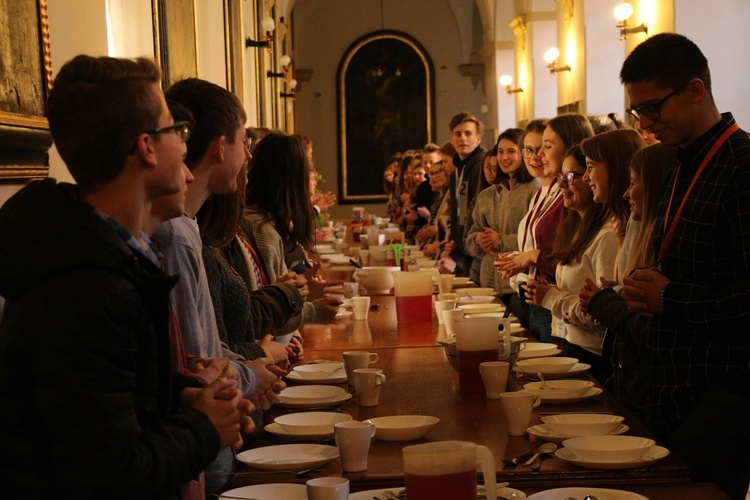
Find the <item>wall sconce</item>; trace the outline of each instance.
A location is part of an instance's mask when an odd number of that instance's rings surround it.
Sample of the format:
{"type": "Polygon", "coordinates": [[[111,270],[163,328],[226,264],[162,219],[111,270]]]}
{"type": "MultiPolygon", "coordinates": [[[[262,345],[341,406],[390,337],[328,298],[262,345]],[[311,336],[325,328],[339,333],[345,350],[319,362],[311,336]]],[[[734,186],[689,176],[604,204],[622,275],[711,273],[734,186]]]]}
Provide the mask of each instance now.
{"type": "Polygon", "coordinates": [[[253,47],[258,48],[267,47],[270,54],[271,52],[271,43],[274,39],[273,32],[275,29],[275,23],[274,19],[270,17],[266,17],[261,20],[261,28],[265,33],[263,41],[256,41],[246,36],[245,43],[246,48],[253,47]]]}
{"type": "Polygon", "coordinates": [[[509,75],[506,74],[501,76],[499,80],[500,84],[506,88],[507,94],[511,94],[523,92],[523,89],[521,88],[512,89],[511,86],[513,78],[509,75]]]}
{"type": "Polygon", "coordinates": [[[628,34],[632,34],[642,32],[647,34],[647,24],[645,23],[635,27],[628,27],[627,20],[633,15],[633,7],[627,3],[623,3],[616,6],[614,10],[614,15],[618,22],[616,27],[620,29],[620,40],[626,39],[628,34]]]}
{"type": "Polygon", "coordinates": [[[296,79],[293,79],[289,81],[290,92],[288,93],[282,92],[280,93],[280,97],[285,98],[289,98],[294,99],[295,95],[295,90],[298,83],[296,79]]]}
{"type": "Polygon", "coordinates": [[[287,68],[291,61],[291,57],[285,54],[279,59],[279,63],[282,68],[281,72],[275,72],[268,70],[267,75],[268,78],[286,78],[287,68]]]}
{"type": "Polygon", "coordinates": [[[556,47],[552,47],[545,52],[543,56],[545,62],[547,62],[550,73],[550,77],[559,72],[568,71],[572,71],[569,65],[562,66],[560,67],[556,66],[556,61],[559,56],[559,51],[556,47]]]}

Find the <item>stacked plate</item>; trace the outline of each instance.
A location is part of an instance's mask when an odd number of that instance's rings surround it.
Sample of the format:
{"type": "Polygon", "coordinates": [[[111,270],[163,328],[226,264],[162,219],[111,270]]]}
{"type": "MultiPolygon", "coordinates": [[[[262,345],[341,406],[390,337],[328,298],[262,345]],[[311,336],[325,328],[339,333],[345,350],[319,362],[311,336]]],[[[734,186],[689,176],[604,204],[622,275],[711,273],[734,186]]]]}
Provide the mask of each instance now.
{"type": "MultiPolygon", "coordinates": [[[[272,471],[280,471],[299,470],[323,465],[335,459],[340,455],[337,447],[318,444],[288,444],[282,445],[261,447],[248,450],[237,455],[236,459],[247,465],[260,469],[272,471]]],[[[282,495],[273,498],[289,498],[282,495]]]]}
{"type": "Polygon", "coordinates": [[[289,380],[301,384],[338,384],[347,382],[347,377],[342,362],[334,362],[330,363],[315,363],[296,366],[286,377],[289,380]]]}
{"type": "Polygon", "coordinates": [[[649,500],[640,494],[619,490],[588,487],[567,487],[543,491],[527,497],[527,500],[565,500],[571,498],[582,498],[586,497],[613,500],[649,500]]]}
{"type": "Polygon", "coordinates": [[[619,435],[629,431],[629,426],[622,424],[624,418],[618,415],[582,413],[580,414],[571,414],[549,415],[542,418],[543,424],[533,426],[528,429],[529,434],[536,436],[546,441],[561,443],[565,440],[573,437],[603,435],[619,435]]]}
{"type": "Polygon", "coordinates": [[[576,376],[581,374],[592,367],[588,364],[578,362],[576,358],[556,357],[544,357],[542,358],[532,358],[519,360],[515,365],[514,370],[527,377],[536,378],[538,373],[542,373],[543,377],[558,378],[563,378],[576,376]]]}
{"type": "Polygon", "coordinates": [[[571,438],[563,441],[564,447],[557,450],[555,454],[558,458],[573,464],[588,468],[611,469],[621,469],[643,467],[651,464],[667,456],[670,452],[666,448],[655,445],[653,440],[634,436],[607,435],[603,436],[586,436],[571,438]]]}
{"type": "Polygon", "coordinates": [[[299,409],[319,408],[336,406],[345,402],[353,397],[349,393],[342,388],[328,385],[307,385],[303,386],[295,386],[284,389],[279,395],[279,405],[286,408],[299,409]]]}
{"type": "Polygon", "coordinates": [[[519,354],[519,359],[527,359],[543,357],[555,356],[563,352],[553,343],[544,343],[538,342],[536,343],[527,343],[524,349],[519,354]]]}

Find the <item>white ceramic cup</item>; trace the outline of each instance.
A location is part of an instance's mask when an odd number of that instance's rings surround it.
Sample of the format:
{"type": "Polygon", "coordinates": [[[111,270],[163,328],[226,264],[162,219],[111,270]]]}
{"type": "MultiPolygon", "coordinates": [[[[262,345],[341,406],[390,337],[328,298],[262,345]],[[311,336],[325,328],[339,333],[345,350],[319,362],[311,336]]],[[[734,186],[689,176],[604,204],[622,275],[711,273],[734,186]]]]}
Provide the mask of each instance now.
{"type": "Polygon", "coordinates": [[[434,306],[436,314],[438,321],[441,325],[445,324],[445,320],[443,315],[443,311],[447,310],[451,310],[455,308],[455,300],[438,300],[434,302],[434,306]]]}
{"type": "Polygon", "coordinates": [[[455,304],[456,301],[457,303],[458,295],[459,294],[453,293],[439,293],[438,296],[438,300],[453,300],[455,304]]]}
{"type": "Polygon", "coordinates": [[[500,394],[509,435],[514,436],[525,436],[531,420],[532,408],[539,406],[541,402],[541,398],[525,391],[517,391],[515,392],[507,392],[500,394]]]}
{"type": "Polygon", "coordinates": [[[355,320],[367,320],[370,306],[371,302],[371,297],[367,296],[359,296],[351,298],[351,302],[355,320]]]}
{"type": "Polygon", "coordinates": [[[347,472],[355,472],[367,470],[367,462],[370,445],[375,433],[375,426],[369,422],[350,421],[348,422],[341,422],[334,425],[336,446],[338,447],[343,468],[347,472]]]}
{"type": "Polygon", "coordinates": [[[487,399],[499,399],[501,393],[505,392],[509,373],[509,363],[502,361],[492,361],[490,362],[484,362],[479,365],[479,370],[481,374],[487,399]]]}
{"type": "Polygon", "coordinates": [[[348,500],[349,496],[349,480],[341,477],[322,477],[308,480],[306,484],[307,488],[307,496],[308,500],[348,500]]]}
{"type": "Polygon", "coordinates": [[[379,358],[378,354],[365,351],[347,351],[342,354],[343,358],[344,366],[348,379],[349,385],[354,385],[354,370],[360,368],[367,368],[369,365],[377,362],[379,358]]]}
{"type": "Polygon", "coordinates": [[[370,262],[370,251],[363,247],[360,251],[360,255],[361,265],[364,267],[368,267],[370,262]]]}
{"type": "Polygon", "coordinates": [[[355,247],[353,246],[349,248],[350,256],[351,256],[353,260],[357,261],[359,259],[361,250],[360,247],[355,247]]]}
{"type": "Polygon", "coordinates": [[[439,293],[451,293],[453,287],[453,283],[454,275],[440,275],[438,283],[439,293]]]}
{"type": "Polygon", "coordinates": [[[369,407],[378,405],[380,391],[382,385],[386,382],[386,378],[381,369],[373,368],[360,368],[354,370],[355,387],[357,394],[360,407],[361,406],[369,407]]]}
{"type": "Polygon", "coordinates": [[[358,295],[359,283],[357,282],[346,282],[342,285],[344,294],[345,298],[352,298],[358,295]]]}
{"type": "Polygon", "coordinates": [[[444,320],[444,324],[446,329],[446,333],[449,338],[455,336],[454,320],[457,318],[463,318],[464,313],[462,309],[447,309],[442,312],[444,320]]]}

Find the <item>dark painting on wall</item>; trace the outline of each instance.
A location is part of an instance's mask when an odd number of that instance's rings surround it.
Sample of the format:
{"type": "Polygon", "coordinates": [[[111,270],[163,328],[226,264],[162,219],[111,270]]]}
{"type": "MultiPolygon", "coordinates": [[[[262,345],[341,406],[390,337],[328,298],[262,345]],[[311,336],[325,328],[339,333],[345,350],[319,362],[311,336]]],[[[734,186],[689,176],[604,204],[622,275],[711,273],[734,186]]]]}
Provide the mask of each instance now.
{"type": "Polygon", "coordinates": [[[339,68],[339,143],[340,187],[339,199],[343,203],[381,202],[386,200],[383,190],[383,173],[387,159],[394,153],[422,147],[432,140],[434,128],[433,117],[433,74],[432,65],[425,52],[417,42],[406,35],[395,32],[381,32],[368,35],[353,44],[347,52],[339,68]]]}

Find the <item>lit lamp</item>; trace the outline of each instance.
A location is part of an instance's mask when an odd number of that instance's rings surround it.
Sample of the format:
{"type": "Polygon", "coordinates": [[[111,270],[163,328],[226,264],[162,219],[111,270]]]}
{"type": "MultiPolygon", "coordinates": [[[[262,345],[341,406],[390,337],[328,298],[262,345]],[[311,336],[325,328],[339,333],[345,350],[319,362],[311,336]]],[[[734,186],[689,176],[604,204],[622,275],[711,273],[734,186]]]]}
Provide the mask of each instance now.
{"type": "Polygon", "coordinates": [[[547,62],[550,73],[550,77],[559,72],[566,71],[572,71],[569,65],[562,66],[560,67],[556,66],[556,61],[559,56],[559,51],[556,47],[552,47],[545,52],[543,56],[545,62],[547,62]]]}
{"type": "Polygon", "coordinates": [[[523,92],[523,89],[521,88],[512,89],[511,86],[513,78],[509,75],[506,74],[501,76],[499,80],[501,85],[505,87],[508,94],[512,94],[516,93],[523,92]]]}
{"type": "Polygon", "coordinates": [[[252,39],[246,36],[245,42],[246,48],[253,47],[260,48],[267,47],[270,54],[271,50],[271,45],[270,45],[273,40],[273,32],[275,29],[275,20],[271,17],[266,17],[261,20],[261,28],[265,33],[263,41],[257,41],[252,39]]]}
{"type": "Polygon", "coordinates": [[[295,89],[298,83],[296,79],[293,79],[289,81],[290,92],[288,93],[282,92],[280,93],[280,97],[285,98],[289,98],[294,99],[295,95],[295,89]]]}
{"type": "Polygon", "coordinates": [[[632,34],[642,32],[647,34],[647,24],[645,23],[635,27],[629,27],[627,20],[633,15],[633,7],[627,3],[623,3],[616,6],[614,10],[614,15],[618,22],[616,27],[620,29],[620,40],[626,39],[628,34],[632,34]]]}

